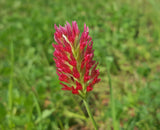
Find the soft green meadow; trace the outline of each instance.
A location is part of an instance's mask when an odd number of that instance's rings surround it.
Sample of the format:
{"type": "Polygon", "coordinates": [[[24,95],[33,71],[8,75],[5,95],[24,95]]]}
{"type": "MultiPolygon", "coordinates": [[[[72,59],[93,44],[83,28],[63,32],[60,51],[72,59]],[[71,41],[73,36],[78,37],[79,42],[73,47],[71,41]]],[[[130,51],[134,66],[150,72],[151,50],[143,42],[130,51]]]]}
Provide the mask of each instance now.
{"type": "Polygon", "coordinates": [[[95,60],[99,62],[101,82],[95,85],[93,90],[90,94],[89,103],[100,130],[108,130],[113,129],[113,122],[111,112],[110,92],[108,80],[107,65],[111,64],[110,71],[116,110],[116,121],[120,130],[160,130],[160,0],[139,0],[135,1],[127,0],[94,0],[90,1],[84,0],[44,0],[46,1],[38,0],[33,1],[29,0],[0,0],[0,129],[5,130],[94,130],[81,99],[67,91],[62,91],[56,73],[55,64],[53,60],[53,49],[52,44],[54,41],[53,32],[54,34],[54,24],[63,25],[68,21],[70,23],[76,20],[82,33],[84,22],[90,29],[90,34],[93,39],[94,45],[95,60]]]}

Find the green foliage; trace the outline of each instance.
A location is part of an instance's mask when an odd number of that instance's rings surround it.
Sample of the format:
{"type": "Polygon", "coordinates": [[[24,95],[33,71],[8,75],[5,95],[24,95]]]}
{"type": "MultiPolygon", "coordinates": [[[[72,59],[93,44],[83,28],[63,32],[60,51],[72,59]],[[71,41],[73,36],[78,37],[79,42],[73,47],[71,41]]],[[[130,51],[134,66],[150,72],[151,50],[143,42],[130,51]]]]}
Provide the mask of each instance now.
{"type": "Polygon", "coordinates": [[[80,99],[68,92],[61,91],[54,63],[52,54],[54,50],[52,44],[54,41],[53,35],[54,31],[54,24],[59,24],[64,25],[66,21],[70,22],[76,20],[82,33],[84,24],[85,23],[90,27],[90,34],[93,39],[95,52],[95,60],[99,61],[99,66],[102,80],[99,84],[95,85],[94,91],[91,93],[89,101],[99,127],[105,130],[113,127],[111,117],[111,107],[107,74],[107,63],[105,62],[108,57],[113,59],[113,63],[111,67],[111,72],[113,92],[115,96],[116,117],[121,129],[130,130],[134,129],[147,130],[156,130],[160,129],[160,64],[160,2],[157,0],[143,0],[139,1],[117,0],[114,1],[110,0],[94,0],[90,1],[82,0],[78,1],[74,0],[47,0],[43,1],[39,0],[34,1],[28,0],[1,0],[0,3],[0,89],[0,129],[4,130],[13,129],[25,129],[29,130],[33,129],[42,130],[51,129],[55,130],[62,129],[92,129],[91,124],[85,116],[87,116],[86,111],[80,99]]]}

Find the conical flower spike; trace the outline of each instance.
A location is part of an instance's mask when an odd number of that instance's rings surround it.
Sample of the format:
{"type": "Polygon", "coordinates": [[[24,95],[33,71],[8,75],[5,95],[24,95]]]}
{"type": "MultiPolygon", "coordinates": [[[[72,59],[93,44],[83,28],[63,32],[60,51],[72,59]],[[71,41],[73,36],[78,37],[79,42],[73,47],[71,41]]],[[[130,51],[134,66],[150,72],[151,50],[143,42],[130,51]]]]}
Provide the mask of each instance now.
{"type": "Polygon", "coordinates": [[[53,56],[54,54],[54,60],[56,64],[57,69],[57,73],[61,82],[60,84],[62,85],[62,90],[65,90],[72,91],[73,94],[78,94],[83,97],[85,96],[87,92],[91,91],[93,89],[93,85],[99,82],[101,80],[97,77],[99,76],[99,71],[100,70],[96,69],[97,65],[96,61],[93,60],[94,54],[94,50],[92,49],[93,43],[92,39],[89,35],[89,29],[85,24],[84,26],[84,30],[80,37],[80,32],[78,28],[77,23],[73,20],[72,25],[72,26],[67,22],[68,23],[64,26],[66,27],[59,26],[58,28],[55,24],[55,28],[56,32],[54,34],[54,38],[57,43],[58,44],[52,44],[55,49],[53,56]]]}

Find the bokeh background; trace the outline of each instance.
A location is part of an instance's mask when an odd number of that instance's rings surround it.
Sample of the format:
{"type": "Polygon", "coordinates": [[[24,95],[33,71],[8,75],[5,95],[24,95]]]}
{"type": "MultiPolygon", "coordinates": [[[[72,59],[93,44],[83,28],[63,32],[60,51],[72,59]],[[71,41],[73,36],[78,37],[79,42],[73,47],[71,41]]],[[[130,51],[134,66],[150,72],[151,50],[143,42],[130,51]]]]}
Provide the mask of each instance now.
{"type": "Polygon", "coordinates": [[[89,101],[91,108],[100,130],[108,130],[113,128],[113,124],[111,114],[111,108],[107,72],[108,59],[113,59],[111,70],[112,85],[116,104],[116,117],[121,130],[160,130],[160,0],[96,0],[35,0],[0,0],[0,129],[3,130],[68,130],[93,130],[92,123],[87,118],[87,114],[81,99],[77,96],[71,94],[70,92],[62,91],[55,70],[55,64],[53,60],[53,49],[52,44],[54,41],[53,33],[55,32],[54,28],[54,24],[63,25],[68,21],[70,23],[76,19],[80,30],[83,31],[84,22],[90,29],[90,34],[93,39],[95,52],[95,60],[99,62],[101,82],[94,86],[94,88],[89,97],[89,101]]]}

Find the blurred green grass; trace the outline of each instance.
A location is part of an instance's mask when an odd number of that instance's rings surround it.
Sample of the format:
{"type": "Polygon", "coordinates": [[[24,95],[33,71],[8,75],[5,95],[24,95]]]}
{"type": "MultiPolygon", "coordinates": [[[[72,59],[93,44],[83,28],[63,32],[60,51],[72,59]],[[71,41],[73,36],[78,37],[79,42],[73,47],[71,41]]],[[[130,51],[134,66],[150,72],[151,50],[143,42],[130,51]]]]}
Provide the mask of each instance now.
{"type": "Polygon", "coordinates": [[[83,105],[80,99],[70,93],[62,91],[55,71],[55,67],[52,54],[54,50],[51,43],[53,43],[54,24],[59,24],[64,25],[66,21],[70,22],[76,20],[82,33],[84,22],[90,29],[90,34],[93,39],[95,52],[95,58],[99,63],[102,81],[96,85],[93,92],[91,93],[89,101],[97,122],[102,130],[110,129],[112,126],[111,112],[109,91],[107,75],[107,65],[106,58],[111,57],[115,60],[111,68],[112,80],[116,103],[117,117],[122,130],[130,130],[134,129],[143,130],[156,130],[160,129],[160,75],[160,2],[156,0],[126,1],[128,0],[100,0],[98,1],[94,0],[90,1],[82,0],[78,1],[74,0],[53,0],[55,1],[48,0],[44,1],[38,0],[34,1],[28,0],[1,0],[0,3],[0,90],[0,129],[28,129],[51,129],[55,130],[60,129],[92,129],[90,122],[84,117],[87,115],[83,105]]]}

